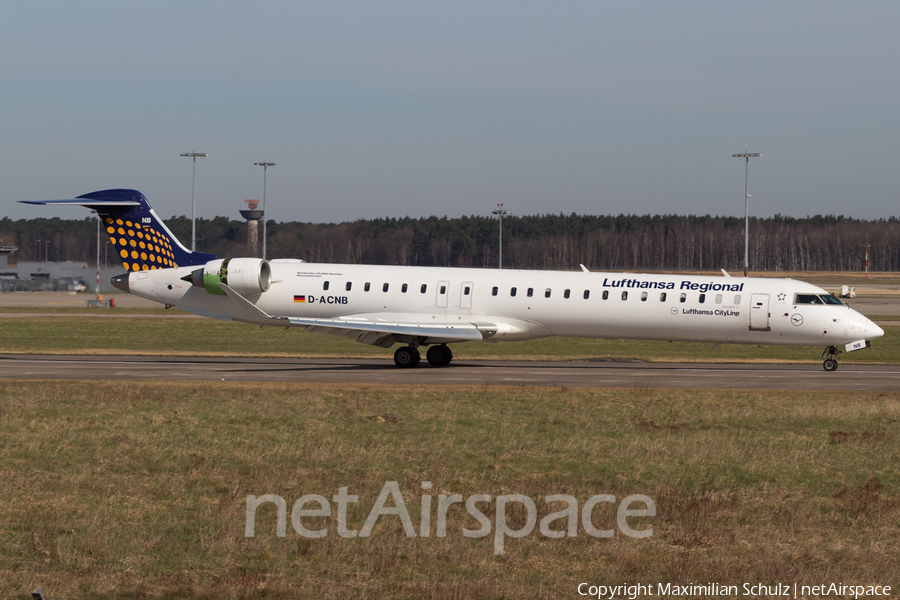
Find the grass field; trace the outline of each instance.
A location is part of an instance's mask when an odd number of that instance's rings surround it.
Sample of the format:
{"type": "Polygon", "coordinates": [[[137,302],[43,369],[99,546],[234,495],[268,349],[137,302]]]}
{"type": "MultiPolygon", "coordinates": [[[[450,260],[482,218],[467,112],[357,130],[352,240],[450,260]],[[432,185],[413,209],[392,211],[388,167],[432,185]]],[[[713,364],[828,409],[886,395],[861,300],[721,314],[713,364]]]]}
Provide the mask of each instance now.
{"type": "MultiPolygon", "coordinates": [[[[260,328],[246,324],[224,323],[208,319],[159,319],[124,316],[119,318],[95,318],[17,317],[4,319],[0,331],[0,348],[3,353],[62,354],[106,354],[236,356],[267,356],[392,358],[392,350],[373,347],[343,338],[270,327],[260,328]]],[[[724,344],[713,350],[711,344],[570,338],[551,338],[524,342],[498,343],[469,342],[453,346],[455,360],[497,359],[522,360],[565,360],[634,359],[656,361],[735,362],[818,362],[822,348],[738,345],[724,344]]],[[[885,336],[873,342],[872,348],[840,355],[839,361],[849,363],[900,363],[900,327],[885,326],[885,336]]]]}
{"type": "MultiPolygon", "coordinates": [[[[0,469],[5,491],[0,497],[0,597],[23,597],[38,585],[52,598],[574,598],[580,582],[615,585],[626,582],[817,583],[900,584],[897,558],[900,554],[900,394],[649,390],[514,389],[246,384],[0,381],[0,469]],[[580,503],[597,494],[644,494],[656,501],[657,516],[631,519],[634,529],[653,528],[650,538],[592,538],[578,525],[577,536],[551,540],[536,531],[520,539],[506,539],[504,555],[494,555],[492,538],[463,538],[461,528],[477,529],[479,524],[458,505],[449,510],[447,537],[406,537],[398,516],[381,517],[370,537],[346,539],[336,535],[336,517],[305,517],[307,528],[327,528],[327,536],[316,540],[296,534],[288,517],[286,537],[276,537],[273,505],[258,510],[255,538],[244,537],[246,495],[279,494],[290,505],[305,493],[331,497],[345,486],[360,499],[347,513],[347,526],[359,530],[385,481],[398,481],[414,524],[420,524],[421,481],[432,481],[435,508],[438,494],[525,494],[536,501],[540,519],[561,506],[545,507],[544,496],[569,493],[580,503]]],[[[608,504],[594,509],[594,526],[613,527],[615,516],[608,504]]],[[[523,511],[508,510],[511,527],[523,526],[523,511]]],[[[481,507],[493,519],[495,502],[481,507]]]]}

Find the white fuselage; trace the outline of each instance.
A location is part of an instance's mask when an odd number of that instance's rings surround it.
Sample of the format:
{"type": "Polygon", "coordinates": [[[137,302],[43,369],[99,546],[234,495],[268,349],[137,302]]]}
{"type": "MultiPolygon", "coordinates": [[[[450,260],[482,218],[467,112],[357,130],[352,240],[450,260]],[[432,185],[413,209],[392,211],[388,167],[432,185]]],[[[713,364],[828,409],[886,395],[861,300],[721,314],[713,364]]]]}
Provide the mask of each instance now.
{"type": "MultiPolygon", "coordinates": [[[[782,279],[585,272],[534,271],[461,268],[318,264],[292,260],[271,260],[272,284],[266,292],[246,295],[248,300],[270,316],[376,321],[404,321],[436,325],[461,324],[490,324],[497,329],[489,341],[512,341],[554,336],[766,344],[832,346],[881,337],[883,330],[847,305],[796,302],[801,297],[830,295],[820,287],[790,279],[782,279]]],[[[130,273],[129,289],[135,295],[223,320],[245,320],[228,297],[214,294],[181,279],[197,268],[188,267],[130,273]]]]}

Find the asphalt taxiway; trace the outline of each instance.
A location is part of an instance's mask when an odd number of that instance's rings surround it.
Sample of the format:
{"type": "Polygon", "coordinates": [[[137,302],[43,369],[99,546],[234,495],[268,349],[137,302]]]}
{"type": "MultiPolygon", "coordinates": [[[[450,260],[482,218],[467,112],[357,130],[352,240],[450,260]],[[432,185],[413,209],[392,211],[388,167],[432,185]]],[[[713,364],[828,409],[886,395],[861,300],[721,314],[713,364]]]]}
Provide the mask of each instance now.
{"type": "Polygon", "coordinates": [[[826,373],[820,364],[726,364],[619,362],[554,362],[456,361],[447,368],[428,367],[424,362],[416,369],[398,369],[388,360],[360,359],[222,358],[106,356],[68,356],[0,355],[0,379],[79,380],[130,380],[340,383],[405,385],[494,385],[517,386],[755,389],[854,391],[900,391],[900,368],[895,365],[841,365],[836,372],[826,373]]]}

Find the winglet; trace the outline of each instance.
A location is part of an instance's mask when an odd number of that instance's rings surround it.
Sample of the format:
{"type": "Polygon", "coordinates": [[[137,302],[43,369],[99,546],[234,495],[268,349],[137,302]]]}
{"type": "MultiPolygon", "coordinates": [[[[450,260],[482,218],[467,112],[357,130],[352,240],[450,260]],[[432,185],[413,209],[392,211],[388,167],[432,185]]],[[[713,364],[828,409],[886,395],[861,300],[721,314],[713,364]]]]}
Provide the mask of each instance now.
{"type": "Polygon", "coordinates": [[[726,269],[721,269],[721,273],[722,272],[724,277],[732,277],[724,270],[726,269]]]}
{"type": "Polygon", "coordinates": [[[579,265],[583,272],[590,272],[583,264],[579,264],[579,265]]]}
{"type": "Polygon", "coordinates": [[[278,317],[274,317],[267,314],[226,284],[219,282],[219,286],[230,300],[234,303],[239,313],[240,320],[249,321],[255,323],[265,322],[278,319],[278,317]]]}

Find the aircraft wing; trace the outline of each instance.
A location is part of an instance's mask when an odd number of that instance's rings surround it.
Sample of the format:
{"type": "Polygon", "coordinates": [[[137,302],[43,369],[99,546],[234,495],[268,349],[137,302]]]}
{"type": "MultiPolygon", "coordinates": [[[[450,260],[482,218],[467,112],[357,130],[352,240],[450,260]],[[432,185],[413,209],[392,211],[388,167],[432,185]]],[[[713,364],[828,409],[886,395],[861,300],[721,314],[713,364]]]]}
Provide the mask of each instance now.
{"type": "Polygon", "coordinates": [[[445,324],[387,321],[348,318],[342,319],[329,319],[274,316],[269,315],[227,285],[220,282],[218,285],[233,302],[238,311],[235,319],[261,325],[291,327],[302,327],[306,331],[350,338],[362,343],[390,348],[394,343],[415,341],[419,343],[432,344],[466,341],[480,341],[490,337],[497,331],[496,325],[488,323],[467,323],[445,324]]]}

